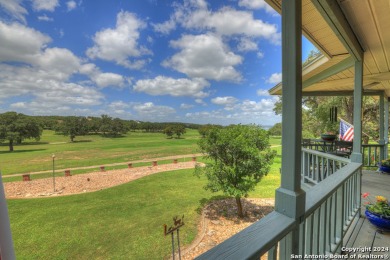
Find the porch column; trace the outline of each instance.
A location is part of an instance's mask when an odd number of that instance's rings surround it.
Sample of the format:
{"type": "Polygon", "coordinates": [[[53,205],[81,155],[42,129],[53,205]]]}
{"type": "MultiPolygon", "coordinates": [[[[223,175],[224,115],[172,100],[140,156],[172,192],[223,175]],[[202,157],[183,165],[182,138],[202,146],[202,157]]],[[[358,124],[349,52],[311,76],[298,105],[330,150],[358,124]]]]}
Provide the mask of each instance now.
{"type": "Polygon", "coordinates": [[[384,96],[383,92],[382,92],[379,97],[379,141],[378,143],[383,146],[381,147],[380,148],[380,160],[383,160],[384,158],[384,146],[385,142],[384,137],[385,139],[384,132],[384,127],[385,129],[384,123],[385,125],[384,120],[385,117],[384,112],[384,96]]]}
{"type": "Polygon", "coordinates": [[[351,162],[363,163],[362,150],[362,108],[363,86],[363,56],[362,59],[355,61],[355,68],[354,91],[354,107],[353,120],[354,130],[353,149],[351,157],[351,162]]]}
{"type": "Polygon", "coordinates": [[[384,145],[385,143],[384,150],[384,159],[387,159],[388,157],[388,149],[389,137],[388,139],[389,131],[389,99],[385,92],[384,97],[384,145]]]}
{"type": "MultiPolygon", "coordinates": [[[[301,188],[301,165],[302,115],[302,106],[301,102],[302,98],[301,35],[302,31],[301,26],[301,0],[294,1],[282,1],[282,86],[282,152],[281,185],[276,191],[276,201],[275,210],[280,213],[297,220],[304,214],[305,206],[305,193],[301,188]]],[[[285,243],[281,243],[281,247],[291,250],[291,254],[298,254],[299,236],[298,224],[295,229],[285,243]]]]}

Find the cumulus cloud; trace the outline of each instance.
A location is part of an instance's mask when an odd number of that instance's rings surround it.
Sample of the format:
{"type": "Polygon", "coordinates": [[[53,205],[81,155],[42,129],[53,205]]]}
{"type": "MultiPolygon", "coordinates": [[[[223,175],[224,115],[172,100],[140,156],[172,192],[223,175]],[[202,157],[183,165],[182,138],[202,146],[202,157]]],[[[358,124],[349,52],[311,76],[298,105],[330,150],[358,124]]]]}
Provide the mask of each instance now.
{"type": "Polygon", "coordinates": [[[168,77],[162,76],[157,76],[156,78],[152,79],[138,80],[134,86],[135,91],[143,92],[153,95],[187,96],[202,98],[208,96],[208,94],[202,90],[210,85],[206,80],[200,78],[190,79],[182,78],[176,79],[168,77]]]}
{"type": "Polygon", "coordinates": [[[133,69],[141,69],[148,61],[144,59],[133,60],[141,56],[151,54],[150,50],[146,49],[145,47],[139,46],[138,42],[140,35],[140,30],[146,27],[145,23],[137,18],[135,14],[129,12],[121,11],[117,16],[116,28],[112,29],[107,29],[97,32],[93,38],[95,45],[87,50],[86,55],[92,59],[96,59],[97,58],[108,61],[113,61],[122,66],[133,69]]]}
{"type": "Polygon", "coordinates": [[[39,11],[50,11],[52,12],[56,9],[55,8],[59,6],[58,0],[32,0],[32,5],[34,10],[39,11]]]}
{"type": "Polygon", "coordinates": [[[135,104],[134,103],[133,108],[137,113],[137,114],[143,118],[156,120],[157,119],[170,119],[172,115],[176,113],[176,112],[172,107],[166,106],[162,106],[156,105],[152,102],[145,102],[147,103],[135,104]]]}
{"type": "Polygon", "coordinates": [[[72,0],[73,1],[70,1],[66,2],[68,12],[69,11],[70,11],[76,8],[77,6],[76,2],[72,0]]]}
{"type": "Polygon", "coordinates": [[[234,104],[239,100],[231,96],[226,96],[224,97],[217,97],[212,99],[211,102],[215,104],[220,105],[226,106],[227,105],[232,105],[234,104]]]}
{"type": "Polygon", "coordinates": [[[51,38],[34,29],[25,26],[21,24],[17,23],[6,24],[0,21],[0,61],[32,62],[39,55],[44,47],[51,41],[51,38]]]}
{"type": "Polygon", "coordinates": [[[101,71],[95,64],[91,63],[87,63],[80,66],[79,71],[82,74],[88,75],[90,79],[100,87],[114,86],[119,87],[123,87],[125,83],[125,78],[121,75],[115,73],[105,72],[107,73],[102,73],[101,71]]]}
{"type": "Polygon", "coordinates": [[[0,99],[5,99],[11,97],[18,97],[28,96],[32,97],[32,101],[26,102],[14,102],[13,107],[21,108],[24,106],[29,109],[29,111],[39,114],[46,114],[55,109],[74,106],[93,106],[101,104],[104,97],[101,93],[90,87],[83,86],[79,84],[64,82],[60,80],[56,80],[50,73],[38,68],[29,66],[16,67],[4,64],[0,64],[0,89],[2,90],[0,94],[0,99]]]}
{"type": "Polygon", "coordinates": [[[180,51],[169,59],[163,62],[163,66],[174,68],[174,69],[187,75],[192,78],[200,78],[211,79],[219,81],[223,80],[236,81],[241,81],[241,74],[233,67],[242,63],[242,57],[231,52],[228,47],[224,44],[220,38],[212,34],[202,34],[200,35],[185,35],[176,41],[171,41],[170,45],[180,51]]]}
{"type": "Polygon", "coordinates": [[[274,73],[265,81],[268,83],[273,84],[277,84],[281,82],[282,80],[282,73],[274,73]]]}
{"type": "Polygon", "coordinates": [[[263,0],[240,0],[238,4],[240,6],[245,7],[249,9],[263,9],[268,13],[273,14],[271,15],[276,15],[277,13],[274,9],[263,0]]]}
{"type": "Polygon", "coordinates": [[[267,91],[269,90],[260,89],[258,90],[257,91],[257,95],[260,96],[270,96],[269,92],[267,91]]]}
{"type": "Polygon", "coordinates": [[[180,105],[181,110],[182,109],[190,109],[194,107],[194,105],[183,103],[180,105]]]}
{"type": "Polygon", "coordinates": [[[28,14],[27,10],[21,5],[22,0],[12,0],[14,1],[6,0],[0,0],[0,5],[6,13],[12,17],[12,18],[24,23],[26,23],[25,16],[26,15],[28,14]]]}
{"type": "Polygon", "coordinates": [[[256,51],[258,48],[257,43],[250,39],[246,38],[241,38],[241,39],[237,47],[238,50],[243,52],[252,51],[256,51]]]}
{"type": "Polygon", "coordinates": [[[272,98],[262,99],[260,101],[246,100],[241,101],[237,100],[233,100],[235,101],[230,103],[228,98],[221,98],[217,103],[224,105],[224,109],[211,110],[194,112],[190,113],[186,113],[186,119],[196,120],[197,122],[208,123],[230,124],[233,123],[252,123],[257,120],[257,124],[264,125],[273,125],[275,120],[280,119],[274,115],[273,109],[274,105],[277,100],[277,96],[272,98]]]}

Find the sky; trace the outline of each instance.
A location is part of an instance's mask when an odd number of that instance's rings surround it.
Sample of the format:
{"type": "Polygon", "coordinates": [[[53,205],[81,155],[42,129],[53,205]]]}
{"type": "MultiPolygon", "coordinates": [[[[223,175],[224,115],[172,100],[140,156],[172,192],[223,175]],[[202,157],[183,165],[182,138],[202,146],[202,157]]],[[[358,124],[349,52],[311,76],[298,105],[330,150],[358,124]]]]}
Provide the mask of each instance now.
{"type": "MultiPolygon", "coordinates": [[[[58,115],[99,116],[103,114],[124,119],[157,122],[183,122],[203,124],[253,124],[269,126],[281,121],[281,117],[275,115],[272,109],[278,97],[268,95],[268,90],[281,81],[281,16],[262,0],[185,0],[181,1],[149,0],[116,1],[96,0],[0,0],[0,112],[13,111],[29,115],[58,115]]],[[[307,40],[303,39],[303,58],[314,48],[307,40]]]]}

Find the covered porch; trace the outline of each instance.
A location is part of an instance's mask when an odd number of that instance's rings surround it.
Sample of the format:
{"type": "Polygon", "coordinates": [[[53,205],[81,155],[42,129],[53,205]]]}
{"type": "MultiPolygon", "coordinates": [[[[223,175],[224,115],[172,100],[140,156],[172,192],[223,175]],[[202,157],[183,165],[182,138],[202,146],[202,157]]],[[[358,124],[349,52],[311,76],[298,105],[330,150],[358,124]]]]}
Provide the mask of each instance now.
{"type": "Polygon", "coordinates": [[[369,255],[377,255],[384,260],[389,256],[390,234],[379,231],[367,221],[361,211],[361,194],[365,192],[390,198],[390,175],[362,169],[366,166],[375,167],[379,161],[388,158],[389,99],[390,91],[390,23],[388,17],[390,3],[384,0],[370,1],[332,0],[298,0],[294,1],[266,0],[272,7],[282,15],[282,82],[270,90],[271,94],[282,95],[282,151],[281,186],[276,191],[275,211],[196,259],[257,259],[266,254],[269,259],[303,259],[307,254],[319,259],[339,258],[376,258],[369,255]],[[333,96],[348,95],[353,96],[354,107],[353,114],[354,138],[351,154],[347,158],[312,149],[302,148],[302,107],[301,100],[304,95],[333,96]],[[379,105],[379,144],[362,145],[362,105],[363,95],[376,95],[379,105]],[[302,68],[301,41],[302,33],[324,54],[302,68]],[[346,247],[361,251],[348,254],[346,247]],[[385,248],[379,252],[373,252],[376,246],[385,248]]]}

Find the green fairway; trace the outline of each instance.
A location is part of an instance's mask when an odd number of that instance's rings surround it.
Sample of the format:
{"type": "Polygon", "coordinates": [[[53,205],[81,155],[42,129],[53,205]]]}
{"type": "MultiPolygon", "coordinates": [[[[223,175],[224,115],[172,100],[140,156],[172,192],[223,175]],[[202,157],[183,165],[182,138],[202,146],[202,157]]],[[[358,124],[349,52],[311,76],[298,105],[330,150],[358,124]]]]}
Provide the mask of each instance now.
{"type": "Polygon", "coordinates": [[[52,169],[52,154],[55,154],[55,168],[61,169],[86,166],[101,165],[113,163],[124,163],[136,160],[176,155],[183,155],[197,153],[197,142],[200,137],[197,130],[187,129],[187,133],[180,139],[167,139],[165,135],[161,133],[153,133],[131,132],[126,135],[116,138],[106,138],[99,135],[92,135],[77,137],[74,143],[69,143],[69,138],[62,135],[57,135],[53,131],[45,130],[41,139],[39,142],[24,143],[20,145],[15,145],[15,152],[9,152],[6,143],[0,144],[0,168],[3,175],[50,170],[52,169]]]}
{"type": "MultiPolygon", "coordinates": [[[[213,194],[203,189],[205,182],[204,178],[199,179],[193,175],[193,170],[179,170],[152,175],[123,185],[93,193],[52,198],[17,200],[8,200],[10,218],[17,258],[22,259],[160,259],[170,254],[171,238],[163,236],[163,224],[172,224],[172,216],[185,214],[185,225],[181,232],[182,245],[190,243],[196,235],[196,226],[200,217],[199,210],[204,202],[220,194],[213,194]]],[[[280,180],[279,168],[281,157],[277,157],[270,174],[262,180],[250,197],[274,197],[274,190],[279,186],[280,180]]]]}

